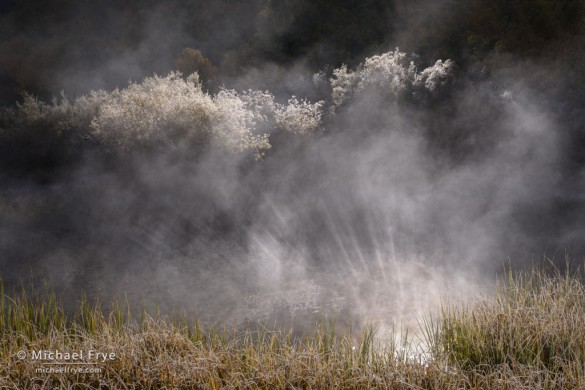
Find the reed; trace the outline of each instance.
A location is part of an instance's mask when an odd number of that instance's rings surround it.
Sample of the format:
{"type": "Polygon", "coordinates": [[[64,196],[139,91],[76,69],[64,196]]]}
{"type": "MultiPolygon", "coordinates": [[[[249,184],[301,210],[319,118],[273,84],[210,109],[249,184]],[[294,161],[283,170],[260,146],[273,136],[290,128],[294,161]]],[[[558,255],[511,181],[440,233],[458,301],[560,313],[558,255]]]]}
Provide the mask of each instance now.
{"type": "Polygon", "coordinates": [[[509,273],[504,281],[500,282],[494,295],[458,305],[444,304],[438,315],[422,317],[418,337],[422,337],[427,348],[421,352],[405,334],[400,341],[383,345],[377,340],[375,325],[367,325],[359,332],[337,333],[334,321],[321,321],[307,334],[297,335],[290,330],[274,329],[259,325],[254,329],[240,329],[202,323],[184,316],[163,316],[156,310],[154,316],[143,310],[141,316],[132,317],[129,303],[112,302],[108,307],[83,296],[76,311],[68,314],[54,294],[47,289],[41,294],[8,294],[0,283],[0,333],[3,337],[0,352],[0,387],[12,389],[71,388],[203,388],[269,388],[308,389],[335,388],[358,389],[448,389],[585,388],[585,288],[578,273],[534,269],[530,272],[509,273]],[[115,353],[116,358],[93,367],[101,369],[99,373],[39,373],[42,362],[30,358],[31,351],[55,350],[72,352],[91,350],[115,353]],[[18,351],[27,351],[27,358],[19,359],[18,351]]]}

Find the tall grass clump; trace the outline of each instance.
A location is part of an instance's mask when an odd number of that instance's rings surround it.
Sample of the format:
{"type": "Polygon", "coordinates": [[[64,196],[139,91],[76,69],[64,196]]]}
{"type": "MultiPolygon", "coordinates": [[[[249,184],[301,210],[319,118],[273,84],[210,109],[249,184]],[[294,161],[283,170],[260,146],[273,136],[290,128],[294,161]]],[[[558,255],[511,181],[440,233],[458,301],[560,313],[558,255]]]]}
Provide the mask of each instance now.
{"type": "Polygon", "coordinates": [[[527,272],[509,273],[507,278],[500,283],[495,296],[482,299],[465,305],[444,307],[441,314],[441,330],[435,338],[434,346],[443,352],[451,364],[466,370],[494,371],[496,367],[514,370],[523,367],[535,372],[547,373],[560,379],[575,380],[582,384],[585,362],[585,290],[580,273],[561,272],[557,269],[551,272],[541,268],[527,272]]]}

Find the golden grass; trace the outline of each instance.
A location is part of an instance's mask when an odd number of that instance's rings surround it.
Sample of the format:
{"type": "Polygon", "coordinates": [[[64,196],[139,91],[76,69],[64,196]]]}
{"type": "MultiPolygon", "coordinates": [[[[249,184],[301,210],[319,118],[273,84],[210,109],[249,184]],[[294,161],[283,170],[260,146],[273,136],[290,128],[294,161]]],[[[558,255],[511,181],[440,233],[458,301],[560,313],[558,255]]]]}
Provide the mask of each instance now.
{"type": "Polygon", "coordinates": [[[203,326],[196,321],[188,321],[143,313],[138,320],[131,317],[128,305],[112,304],[107,310],[83,298],[75,314],[68,316],[53,294],[47,293],[30,298],[25,293],[6,295],[2,289],[0,299],[0,333],[2,340],[0,351],[0,388],[15,389],[91,388],[128,389],[215,389],[219,388],[334,389],[532,389],[585,388],[585,289],[578,275],[534,271],[528,274],[517,274],[499,286],[495,296],[474,301],[462,306],[445,305],[437,318],[423,318],[421,329],[429,349],[426,357],[412,355],[408,342],[400,348],[396,345],[378,345],[374,327],[368,326],[358,335],[336,333],[333,323],[325,322],[316,325],[315,330],[303,336],[293,336],[293,332],[268,330],[260,326],[253,330],[203,326]],[[30,358],[30,352],[41,350],[69,352],[92,350],[115,353],[116,359],[92,366],[101,369],[100,373],[47,373],[37,371],[44,363],[30,358]],[[27,351],[26,359],[19,359],[18,351],[27,351]]]}

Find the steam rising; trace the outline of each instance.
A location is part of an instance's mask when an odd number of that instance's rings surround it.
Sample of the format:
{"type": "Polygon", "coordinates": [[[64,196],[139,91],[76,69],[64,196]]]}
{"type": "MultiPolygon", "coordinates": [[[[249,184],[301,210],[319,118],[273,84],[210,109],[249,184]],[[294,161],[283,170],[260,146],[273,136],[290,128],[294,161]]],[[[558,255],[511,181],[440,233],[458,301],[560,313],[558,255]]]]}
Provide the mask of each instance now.
{"type": "MultiPolygon", "coordinates": [[[[511,258],[520,263],[548,254],[563,258],[565,248],[578,257],[583,251],[578,216],[583,214],[581,203],[569,203],[569,191],[564,191],[566,136],[548,101],[536,98],[515,74],[485,76],[477,81],[459,73],[457,64],[448,58],[433,60],[427,68],[417,58],[398,49],[364,58],[357,66],[326,67],[314,75],[302,60],[288,67],[269,64],[248,68],[243,74],[204,84],[197,73],[147,77],[122,89],[94,91],[69,101],[65,96],[48,104],[30,96],[2,118],[6,138],[40,134],[56,144],[71,142],[66,148],[79,160],[52,184],[18,183],[0,192],[0,260],[3,278],[14,284],[31,272],[48,280],[61,294],[77,294],[81,288],[98,297],[126,296],[135,303],[156,301],[199,314],[203,320],[240,323],[261,320],[313,319],[325,315],[336,316],[354,327],[371,320],[394,324],[408,323],[446,297],[462,298],[492,284],[494,274],[511,258]],[[556,221],[568,215],[566,226],[556,221]]],[[[583,180],[573,185],[577,192],[583,188],[583,180]]]]}

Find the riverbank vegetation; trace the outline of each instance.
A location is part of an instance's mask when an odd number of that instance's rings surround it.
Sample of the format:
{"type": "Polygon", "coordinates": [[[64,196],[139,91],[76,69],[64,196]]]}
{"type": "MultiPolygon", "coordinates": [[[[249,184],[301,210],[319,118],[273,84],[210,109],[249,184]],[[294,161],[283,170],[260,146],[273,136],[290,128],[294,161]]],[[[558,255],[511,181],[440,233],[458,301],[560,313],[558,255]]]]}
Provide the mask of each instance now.
{"type": "Polygon", "coordinates": [[[585,384],[585,332],[581,325],[585,319],[585,288],[579,273],[540,271],[511,274],[499,284],[495,294],[455,306],[445,303],[437,313],[421,319],[418,334],[397,342],[382,343],[376,336],[376,325],[369,325],[353,332],[337,332],[334,321],[323,321],[303,335],[259,325],[245,329],[203,324],[185,317],[143,313],[132,316],[129,306],[117,303],[104,305],[82,298],[75,313],[66,313],[54,294],[8,294],[3,291],[0,303],[0,331],[3,341],[0,350],[0,385],[4,388],[265,388],[334,388],[459,389],[582,388],[585,384]],[[115,355],[114,359],[90,365],[91,361],[83,360],[93,371],[88,373],[48,372],[47,367],[70,367],[61,362],[33,359],[32,351],[70,352],[92,350],[115,355]]]}

